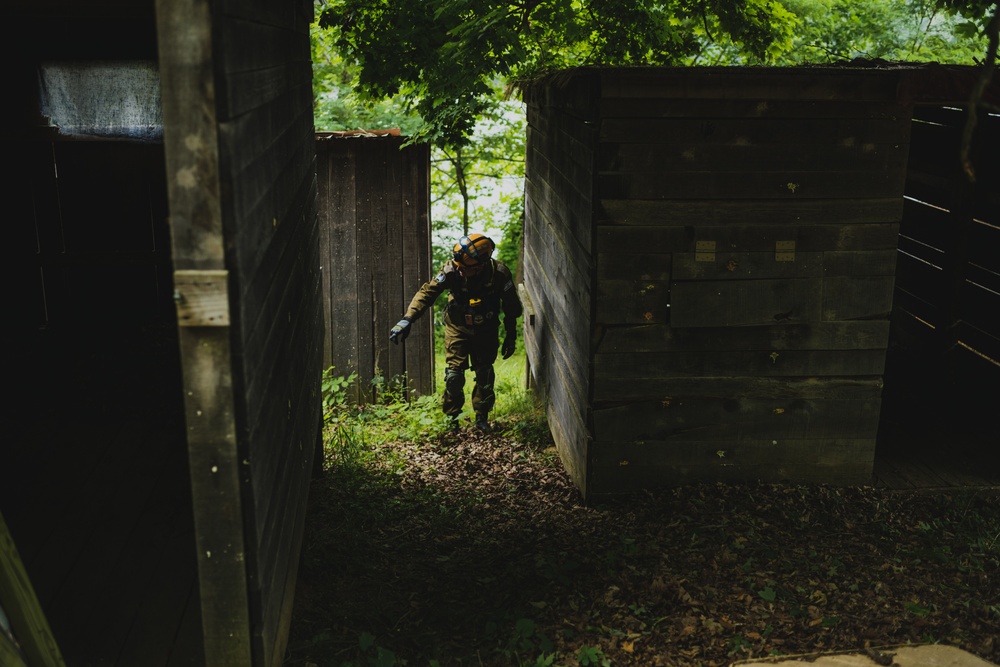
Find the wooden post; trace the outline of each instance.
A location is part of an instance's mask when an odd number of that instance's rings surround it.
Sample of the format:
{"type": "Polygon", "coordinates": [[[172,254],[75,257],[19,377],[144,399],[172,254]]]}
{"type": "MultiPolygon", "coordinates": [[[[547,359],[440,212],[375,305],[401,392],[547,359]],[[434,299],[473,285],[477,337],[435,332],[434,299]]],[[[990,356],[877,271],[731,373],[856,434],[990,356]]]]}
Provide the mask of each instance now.
{"type": "Polygon", "coordinates": [[[23,661],[17,651],[6,639],[4,634],[0,632],[0,664],[13,666],[28,665],[35,667],[65,667],[65,663],[44,614],[2,515],[0,513],[0,606],[9,618],[13,632],[27,661],[23,661]]]}
{"type": "Polygon", "coordinates": [[[248,665],[252,662],[244,528],[232,377],[230,308],[222,214],[222,193],[212,34],[212,3],[205,0],[157,1],[157,15],[166,163],[182,364],[189,463],[193,499],[204,648],[206,664],[248,665]]]}

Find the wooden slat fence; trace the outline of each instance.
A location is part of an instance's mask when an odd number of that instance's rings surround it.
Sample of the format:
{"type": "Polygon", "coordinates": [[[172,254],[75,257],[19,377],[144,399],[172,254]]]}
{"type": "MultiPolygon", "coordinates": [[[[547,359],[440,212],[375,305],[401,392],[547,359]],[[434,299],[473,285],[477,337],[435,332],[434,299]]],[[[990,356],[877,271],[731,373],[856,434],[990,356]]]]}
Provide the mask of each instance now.
{"type": "MultiPolygon", "coordinates": [[[[974,184],[963,174],[959,160],[961,137],[968,113],[958,107],[926,106],[915,108],[903,216],[901,223],[892,322],[893,350],[906,370],[898,384],[916,382],[921,389],[912,391],[930,403],[962,410],[962,417],[952,414],[950,420],[986,418],[983,387],[995,387],[1000,376],[1000,225],[1000,114],[979,113],[971,154],[976,173],[974,184]]],[[[888,376],[887,390],[893,378],[888,376]]]]}

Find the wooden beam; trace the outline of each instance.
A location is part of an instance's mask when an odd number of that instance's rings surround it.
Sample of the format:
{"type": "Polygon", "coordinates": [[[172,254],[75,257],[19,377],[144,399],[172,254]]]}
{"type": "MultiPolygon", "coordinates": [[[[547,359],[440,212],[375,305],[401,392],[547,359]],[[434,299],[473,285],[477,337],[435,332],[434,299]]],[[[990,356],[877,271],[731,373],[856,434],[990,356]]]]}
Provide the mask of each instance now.
{"type": "MultiPolygon", "coordinates": [[[[236,408],[233,391],[232,328],[225,324],[206,326],[179,327],[190,475],[191,479],[204,647],[206,664],[252,664],[252,656],[241,476],[248,473],[237,450],[236,408]]],[[[223,228],[219,106],[213,43],[213,4],[208,0],[157,0],[156,7],[164,128],[164,143],[171,222],[172,256],[175,271],[226,271],[226,243],[223,228]]],[[[211,305],[209,312],[216,314],[232,307],[229,298],[221,298],[218,281],[203,302],[211,305]]],[[[175,273],[183,284],[185,274],[175,273]]]]}
{"type": "MultiPolygon", "coordinates": [[[[13,631],[28,663],[35,667],[65,667],[65,663],[17,550],[1,512],[0,514],[0,606],[9,618],[13,631]]],[[[0,663],[14,667],[19,664],[16,651],[11,655],[11,647],[4,634],[0,632],[0,663]]]]}

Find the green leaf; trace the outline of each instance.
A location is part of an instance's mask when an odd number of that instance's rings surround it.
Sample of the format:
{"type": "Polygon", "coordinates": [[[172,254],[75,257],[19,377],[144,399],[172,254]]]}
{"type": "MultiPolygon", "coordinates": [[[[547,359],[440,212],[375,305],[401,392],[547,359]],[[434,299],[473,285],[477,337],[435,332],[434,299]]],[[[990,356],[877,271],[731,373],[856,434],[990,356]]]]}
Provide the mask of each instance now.
{"type": "Polygon", "coordinates": [[[931,614],[931,610],[920,605],[916,603],[908,603],[905,607],[906,611],[916,616],[923,618],[928,616],[931,614]]]}
{"type": "Polygon", "coordinates": [[[529,638],[534,632],[535,628],[535,624],[533,620],[525,618],[522,618],[517,620],[515,627],[516,634],[521,638],[529,638]]]}
{"type": "Polygon", "coordinates": [[[610,662],[603,653],[600,648],[591,646],[583,646],[577,652],[577,657],[581,665],[587,666],[592,665],[597,665],[603,667],[610,665],[610,662]]]}
{"type": "Polygon", "coordinates": [[[376,659],[372,663],[373,667],[393,667],[397,661],[394,652],[388,650],[378,646],[376,659]]]}

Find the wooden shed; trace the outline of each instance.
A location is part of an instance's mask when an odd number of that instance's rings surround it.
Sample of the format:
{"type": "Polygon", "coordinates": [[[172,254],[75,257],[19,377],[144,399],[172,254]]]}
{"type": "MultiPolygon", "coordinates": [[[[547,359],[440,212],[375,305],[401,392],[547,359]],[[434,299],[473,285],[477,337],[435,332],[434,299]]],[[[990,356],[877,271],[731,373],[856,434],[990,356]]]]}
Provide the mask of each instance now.
{"type": "Polygon", "coordinates": [[[410,298],[434,270],[431,264],[430,188],[430,145],[409,143],[397,130],[382,131],[320,132],[317,136],[318,204],[321,240],[321,263],[324,269],[324,319],[327,331],[323,366],[339,376],[357,375],[358,382],[349,387],[352,400],[366,400],[376,378],[390,382],[405,377],[409,389],[420,396],[434,392],[434,350],[432,317],[425,318],[412,325],[423,334],[409,338],[406,345],[391,345],[387,333],[401,317],[410,298]]]}
{"type": "Polygon", "coordinates": [[[5,101],[0,110],[0,145],[8,174],[0,187],[7,214],[3,261],[9,297],[4,311],[2,372],[11,397],[3,403],[0,508],[37,599],[0,600],[25,645],[33,632],[18,623],[43,615],[68,665],[280,665],[284,656],[309,486],[321,429],[322,314],[309,32],[314,6],[309,0],[250,2],[81,0],[38,3],[14,0],[0,9],[5,101]]]}
{"type": "Polygon", "coordinates": [[[547,397],[549,419],[562,459],[582,493],[591,497],[695,480],[780,480],[857,484],[870,483],[875,455],[914,107],[917,102],[966,102],[973,73],[968,70],[912,67],[581,69],[554,74],[527,87],[528,139],[524,257],[525,339],[534,382],[547,397]]]}

